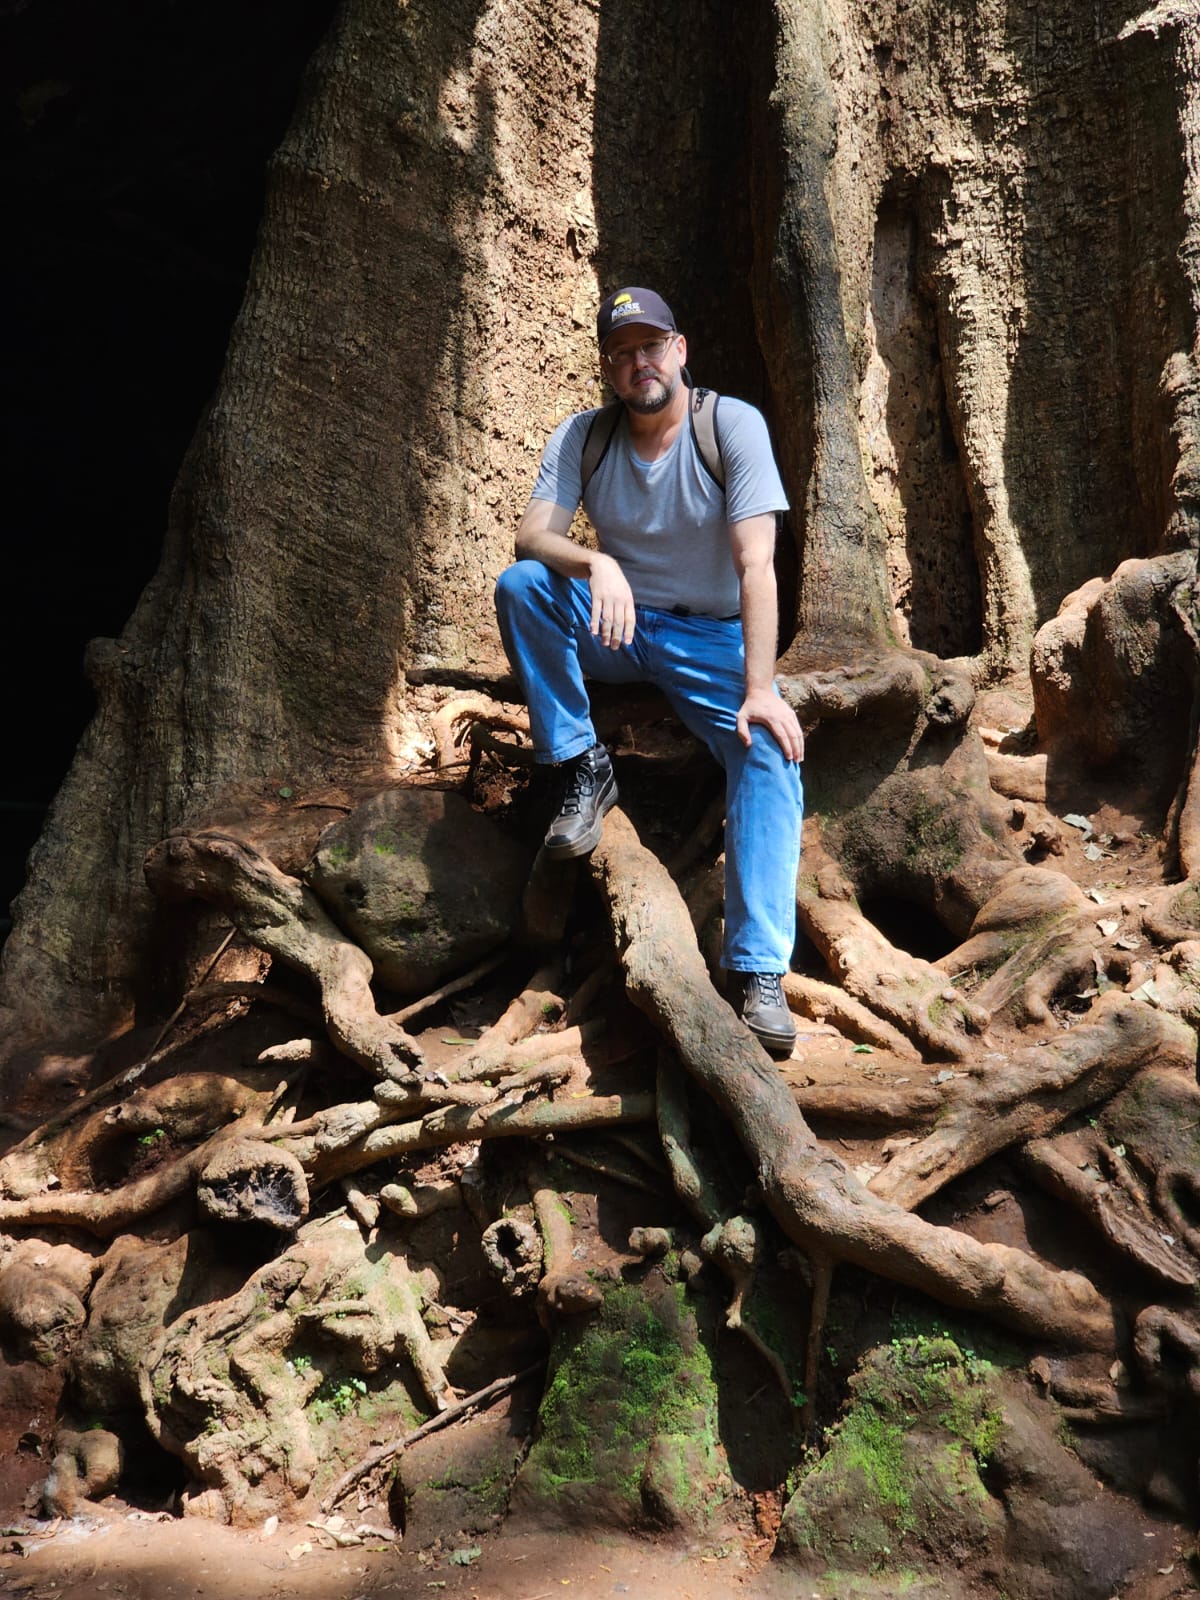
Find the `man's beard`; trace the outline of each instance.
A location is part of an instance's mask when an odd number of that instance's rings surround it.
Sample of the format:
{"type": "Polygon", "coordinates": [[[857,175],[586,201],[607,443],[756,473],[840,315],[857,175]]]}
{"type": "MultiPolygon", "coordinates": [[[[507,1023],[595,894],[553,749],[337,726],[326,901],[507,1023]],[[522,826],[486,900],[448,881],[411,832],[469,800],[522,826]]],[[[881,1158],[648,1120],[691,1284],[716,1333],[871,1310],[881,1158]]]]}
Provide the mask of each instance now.
{"type": "Polygon", "coordinates": [[[625,400],[627,407],[638,414],[651,415],[660,412],[670,404],[679,386],[680,377],[678,373],[669,383],[660,378],[657,380],[659,387],[658,394],[651,396],[636,395],[625,400]]]}

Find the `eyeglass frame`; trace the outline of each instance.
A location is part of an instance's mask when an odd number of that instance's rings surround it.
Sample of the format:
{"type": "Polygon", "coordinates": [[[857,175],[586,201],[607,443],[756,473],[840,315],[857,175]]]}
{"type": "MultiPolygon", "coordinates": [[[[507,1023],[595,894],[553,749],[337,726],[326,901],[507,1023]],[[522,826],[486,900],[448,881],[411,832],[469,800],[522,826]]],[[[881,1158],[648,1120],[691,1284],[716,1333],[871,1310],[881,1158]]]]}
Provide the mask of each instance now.
{"type": "Polygon", "coordinates": [[[613,370],[631,367],[639,354],[652,365],[657,366],[666,354],[669,344],[681,336],[677,330],[660,332],[655,338],[621,350],[615,357],[601,350],[601,361],[613,370]],[[651,351],[657,350],[656,355],[651,351]]]}

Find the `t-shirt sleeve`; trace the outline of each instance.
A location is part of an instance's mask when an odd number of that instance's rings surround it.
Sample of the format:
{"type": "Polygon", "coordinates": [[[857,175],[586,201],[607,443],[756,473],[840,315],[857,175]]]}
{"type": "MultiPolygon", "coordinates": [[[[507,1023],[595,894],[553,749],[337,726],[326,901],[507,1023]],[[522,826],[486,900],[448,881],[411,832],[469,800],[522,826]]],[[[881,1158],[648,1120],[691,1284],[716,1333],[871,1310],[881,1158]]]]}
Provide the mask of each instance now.
{"type": "Polygon", "coordinates": [[[731,524],[754,516],[787,510],[788,502],[774,457],[765,420],[756,408],[731,397],[723,397],[718,401],[717,424],[726,479],[727,518],[731,524]]]}
{"type": "Polygon", "coordinates": [[[570,416],[556,428],[545,446],[531,498],[549,501],[572,512],[578,508],[582,497],[581,468],[583,445],[594,410],[570,416]]]}

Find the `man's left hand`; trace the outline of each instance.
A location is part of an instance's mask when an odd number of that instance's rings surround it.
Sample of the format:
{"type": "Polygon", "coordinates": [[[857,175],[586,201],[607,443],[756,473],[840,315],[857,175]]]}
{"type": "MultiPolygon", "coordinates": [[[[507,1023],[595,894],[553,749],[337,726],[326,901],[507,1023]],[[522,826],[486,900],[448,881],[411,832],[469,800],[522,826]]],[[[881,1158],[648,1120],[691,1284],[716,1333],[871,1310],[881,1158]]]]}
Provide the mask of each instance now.
{"type": "Polygon", "coordinates": [[[738,713],[736,725],[738,736],[748,748],[751,743],[750,724],[760,724],[768,729],[789,761],[801,761],[804,754],[804,737],[795,713],[774,687],[770,686],[766,688],[749,690],[738,713]]]}

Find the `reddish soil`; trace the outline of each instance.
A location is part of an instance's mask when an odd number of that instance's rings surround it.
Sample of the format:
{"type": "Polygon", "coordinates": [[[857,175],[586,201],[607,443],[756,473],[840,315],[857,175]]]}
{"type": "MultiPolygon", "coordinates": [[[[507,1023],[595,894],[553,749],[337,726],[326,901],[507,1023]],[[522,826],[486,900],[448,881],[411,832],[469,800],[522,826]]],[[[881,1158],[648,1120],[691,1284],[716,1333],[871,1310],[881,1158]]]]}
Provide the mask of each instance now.
{"type": "MultiPolygon", "coordinates": [[[[487,1541],[467,1566],[451,1563],[451,1551],[410,1553],[377,1545],[338,1550],[320,1549],[317,1532],[303,1525],[279,1527],[270,1538],[192,1520],[158,1521],[131,1520],[127,1508],[112,1501],[87,1517],[61,1523],[53,1533],[5,1538],[0,1561],[0,1594],[18,1600],[231,1600],[473,1600],[616,1600],[722,1600],[741,1595],[761,1600],[797,1600],[796,1578],[776,1569],[754,1572],[739,1548],[682,1551],[663,1544],[588,1533],[503,1536],[487,1541]]],[[[805,1600],[813,1587],[804,1583],[805,1600]]]]}

